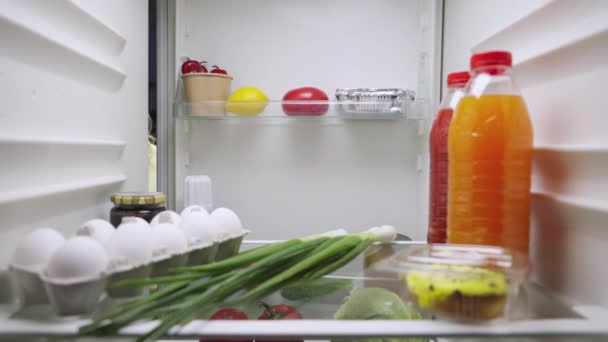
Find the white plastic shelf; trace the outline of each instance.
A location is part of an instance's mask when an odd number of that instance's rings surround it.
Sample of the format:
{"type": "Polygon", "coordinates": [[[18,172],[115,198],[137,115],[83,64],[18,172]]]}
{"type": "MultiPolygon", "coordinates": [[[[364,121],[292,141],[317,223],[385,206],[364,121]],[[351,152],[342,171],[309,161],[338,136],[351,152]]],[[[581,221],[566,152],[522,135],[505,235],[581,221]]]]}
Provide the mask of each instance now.
{"type": "MultiPolygon", "coordinates": [[[[183,327],[173,329],[167,338],[176,339],[197,339],[203,336],[210,338],[295,338],[313,340],[325,340],[333,338],[396,337],[550,337],[591,337],[608,336],[608,328],[603,321],[588,319],[546,319],[544,320],[531,320],[492,325],[473,325],[442,321],[425,320],[415,321],[383,320],[357,320],[341,321],[323,320],[257,321],[194,321],[183,327]]],[[[87,321],[38,322],[4,318],[0,322],[0,336],[9,337],[74,337],[80,325],[87,321]]],[[[132,325],[120,331],[116,337],[133,337],[142,335],[154,327],[158,322],[145,322],[132,325]]]]}
{"type": "MultiPolygon", "coordinates": [[[[388,337],[453,337],[457,338],[486,337],[550,337],[589,337],[608,338],[608,309],[597,306],[569,306],[551,296],[537,286],[531,284],[525,287],[525,310],[518,310],[517,319],[509,321],[497,321],[484,324],[465,324],[451,321],[427,320],[406,321],[402,320],[334,320],[327,316],[337,309],[338,304],[325,302],[306,303],[310,308],[297,307],[305,316],[312,319],[281,321],[216,321],[198,320],[181,327],[172,328],[167,339],[197,339],[201,337],[241,339],[252,338],[326,340],[336,338],[388,337]]],[[[48,307],[38,308],[38,311],[27,311],[15,312],[15,306],[5,304],[0,307],[0,339],[7,338],[18,339],[33,337],[76,337],[79,327],[87,323],[88,319],[60,319],[52,316],[48,307]]],[[[116,336],[100,337],[98,339],[119,337],[130,338],[143,335],[156,326],[156,320],[133,324],[123,329],[116,336]]],[[[358,259],[337,272],[337,277],[353,279],[355,286],[360,286],[362,261],[358,259]]],[[[398,250],[425,243],[421,241],[400,241],[393,244],[393,249],[398,250]]],[[[244,249],[248,248],[271,241],[244,241],[244,249]]]]}
{"type": "Polygon", "coordinates": [[[207,101],[189,102],[177,101],[174,105],[174,118],[195,120],[206,119],[239,119],[244,120],[269,119],[312,120],[341,119],[382,120],[420,119],[424,117],[418,117],[413,109],[418,103],[408,104],[393,104],[386,102],[317,101],[292,101],[271,100],[267,101],[207,101]],[[297,112],[289,116],[286,111],[297,112]]]}

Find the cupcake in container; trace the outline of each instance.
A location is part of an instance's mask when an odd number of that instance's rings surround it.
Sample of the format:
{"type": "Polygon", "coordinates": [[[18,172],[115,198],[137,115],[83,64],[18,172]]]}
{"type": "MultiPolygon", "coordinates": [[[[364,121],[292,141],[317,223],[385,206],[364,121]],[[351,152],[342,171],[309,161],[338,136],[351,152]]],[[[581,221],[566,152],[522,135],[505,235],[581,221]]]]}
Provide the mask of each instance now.
{"type": "Polygon", "coordinates": [[[191,206],[182,211],[182,220],[180,227],[187,237],[189,254],[188,259],[188,266],[195,266],[209,263],[214,261],[219,247],[218,241],[220,237],[220,229],[216,222],[209,215],[204,208],[197,206],[191,206]]]}
{"type": "Polygon", "coordinates": [[[158,223],[152,225],[152,234],[154,259],[152,264],[151,277],[157,277],[167,275],[170,269],[187,265],[189,251],[188,250],[188,242],[185,233],[175,223],[174,212],[166,211],[157,215],[158,219],[158,223]]]}
{"type": "Polygon", "coordinates": [[[217,208],[212,212],[210,216],[216,223],[220,229],[219,247],[215,259],[217,261],[223,260],[232,256],[238,254],[241,244],[244,238],[249,232],[248,230],[244,229],[239,217],[231,210],[226,208],[217,208]]]}
{"type": "Polygon", "coordinates": [[[9,269],[10,278],[16,290],[18,304],[23,307],[33,305],[48,304],[49,300],[42,280],[40,274],[52,256],[65,242],[65,238],[58,232],[51,228],[40,228],[32,231],[22,238],[18,244],[13,254],[9,269]]]}
{"type": "Polygon", "coordinates": [[[110,257],[110,264],[108,270],[109,274],[107,292],[110,297],[115,298],[119,298],[134,297],[143,294],[144,287],[114,287],[119,282],[134,279],[145,279],[149,277],[151,270],[151,263],[153,259],[153,243],[151,229],[147,222],[144,224],[136,220],[128,220],[132,217],[125,217],[115,232],[106,244],[106,248],[110,257]]]}
{"type": "Polygon", "coordinates": [[[523,254],[496,246],[444,244],[432,244],[413,248],[396,254],[389,260],[389,267],[397,271],[406,286],[405,295],[422,310],[441,318],[463,321],[488,321],[496,319],[509,319],[520,288],[526,281],[529,268],[527,257],[523,254]]]}
{"type": "Polygon", "coordinates": [[[41,275],[45,285],[47,294],[56,313],[61,316],[79,316],[92,314],[105,290],[106,280],[105,271],[108,267],[109,259],[106,251],[100,243],[92,238],[84,236],[77,236],[70,239],[54,252],[41,275]]]}

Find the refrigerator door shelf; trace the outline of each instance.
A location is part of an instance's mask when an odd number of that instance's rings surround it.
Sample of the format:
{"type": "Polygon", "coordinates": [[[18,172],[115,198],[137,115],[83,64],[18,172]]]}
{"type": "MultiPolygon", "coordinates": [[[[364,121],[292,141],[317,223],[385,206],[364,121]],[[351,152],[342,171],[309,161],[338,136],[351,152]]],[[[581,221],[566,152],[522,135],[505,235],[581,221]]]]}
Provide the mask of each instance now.
{"type": "Polygon", "coordinates": [[[268,118],[279,119],[316,120],[339,119],[384,120],[421,119],[412,108],[415,104],[405,100],[388,107],[384,101],[356,101],[352,100],[334,101],[319,101],[315,100],[305,101],[291,101],[270,100],[266,101],[198,101],[194,102],[178,101],[174,103],[174,118],[195,120],[204,119],[237,119],[258,120],[268,118]]]}

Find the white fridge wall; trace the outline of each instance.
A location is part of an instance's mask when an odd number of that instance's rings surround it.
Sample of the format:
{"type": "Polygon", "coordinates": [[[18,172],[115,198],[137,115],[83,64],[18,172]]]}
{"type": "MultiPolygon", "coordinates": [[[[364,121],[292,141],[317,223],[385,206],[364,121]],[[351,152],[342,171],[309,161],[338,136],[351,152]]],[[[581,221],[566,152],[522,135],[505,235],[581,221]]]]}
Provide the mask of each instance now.
{"type": "Polygon", "coordinates": [[[337,87],[400,87],[412,89],[416,88],[419,45],[419,18],[418,0],[381,0],[377,1],[359,0],[253,0],[182,0],[177,2],[176,39],[177,57],[187,56],[191,58],[207,60],[210,64],[219,64],[234,76],[233,89],[249,85],[259,87],[272,99],[279,99],[290,89],[305,86],[316,86],[332,97],[337,87]]]}
{"type": "Polygon", "coordinates": [[[18,239],[27,231],[40,226],[52,226],[70,235],[83,220],[97,217],[108,218],[110,193],[119,190],[141,190],[147,187],[147,69],[148,16],[146,0],[128,1],[117,0],[67,1],[1,0],[0,5],[0,123],[0,154],[2,161],[0,174],[0,264],[5,265],[18,239]]]}
{"type": "Polygon", "coordinates": [[[604,270],[608,246],[608,233],[605,222],[608,217],[608,184],[605,171],[608,167],[608,120],[605,107],[605,81],[608,76],[608,2],[600,0],[576,1],[559,0],[551,1],[518,1],[519,5],[500,1],[462,1],[446,0],[444,37],[445,45],[444,68],[445,72],[466,67],[470,52],[501,48],[513,51],[516,77],[525,97],[535,130],[535,157],[533,181],[532,245],[531,251],[535,280],[563,295],[578,302],[608,306],[608,291],[604,288],[608,275],[604,270]]]}
{"type": "Polygon", "coordinates": [[[324,124],[320,122],[242,122],[228,123],[216,120],[194,120],[189,123],[190,134],[185,137],[190,162],[183,170],[190,174],[207,174],[213,181],[214,201],[216,206],[228,206],[237,212],[251,233],[249,237],[259,239],[285,239],[340,228],[357,231],[383,224],[394,224],[400,232],[418,239],[424,239],[425,229],[420,228],[421,213],[420,172],[417,168],[420,149],[417,121],[357,122],[353,121],[336,124],[324,124]]]}
{"type": "MultiPolygon", "coordinates": [[[[417,121],[381,122],[352,122],[341,124],[317,122],[287,122],[278,118],[275,122],[235,122],[191,120],[187,133],[178,126],[176,159],[177,207],[183,206],[183,177],[189,174],[206,174],[212,178],[216,206],[227,206],[235,210],[252,232],[250,238],[282,239],[338,228],[357,230],[381,224],[395,224],[400,232],[417,239],[426,239],[426,174],[424,161],[426,134],[417,121]]],[[[437,36],[435,2],[390,0],[373,1],[363,0],[267,0],[191,1],[177,1],[176,56],[203,59],[226,68],[234,77],[232,89],[247,85],[258,86],[272,99],[281,99],[284,93],[292,88],[309,85],[321,88],[332,98],[337,87],[394,87],[415,89],[421,102],[433,103],[432,91],[427,89],[438,69],[434,67],[437,36]],[[426,53],[426,68],[434,71],[418,76],[421,53],[426,53]],[[421,41],[423,29],[428,39],[421,41]]]]}

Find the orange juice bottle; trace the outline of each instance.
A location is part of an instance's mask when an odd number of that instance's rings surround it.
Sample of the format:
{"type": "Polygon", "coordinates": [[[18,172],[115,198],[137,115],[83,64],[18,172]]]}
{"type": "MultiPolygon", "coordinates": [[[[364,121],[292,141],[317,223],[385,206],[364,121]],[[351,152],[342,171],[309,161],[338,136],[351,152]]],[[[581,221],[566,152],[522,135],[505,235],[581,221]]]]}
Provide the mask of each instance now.
{"type": "Polygon", "coordinates": [[[530,192],[533,131],[525,103],[513,79],[511,72],[512,59],[510,53],[505,51],[489,51],[471,56],[471,79],[465,90],[465,95],[458,105],[448,133],[448,243],[481,244],[501,246],[527,253],[529,242],[530,192]]]}

